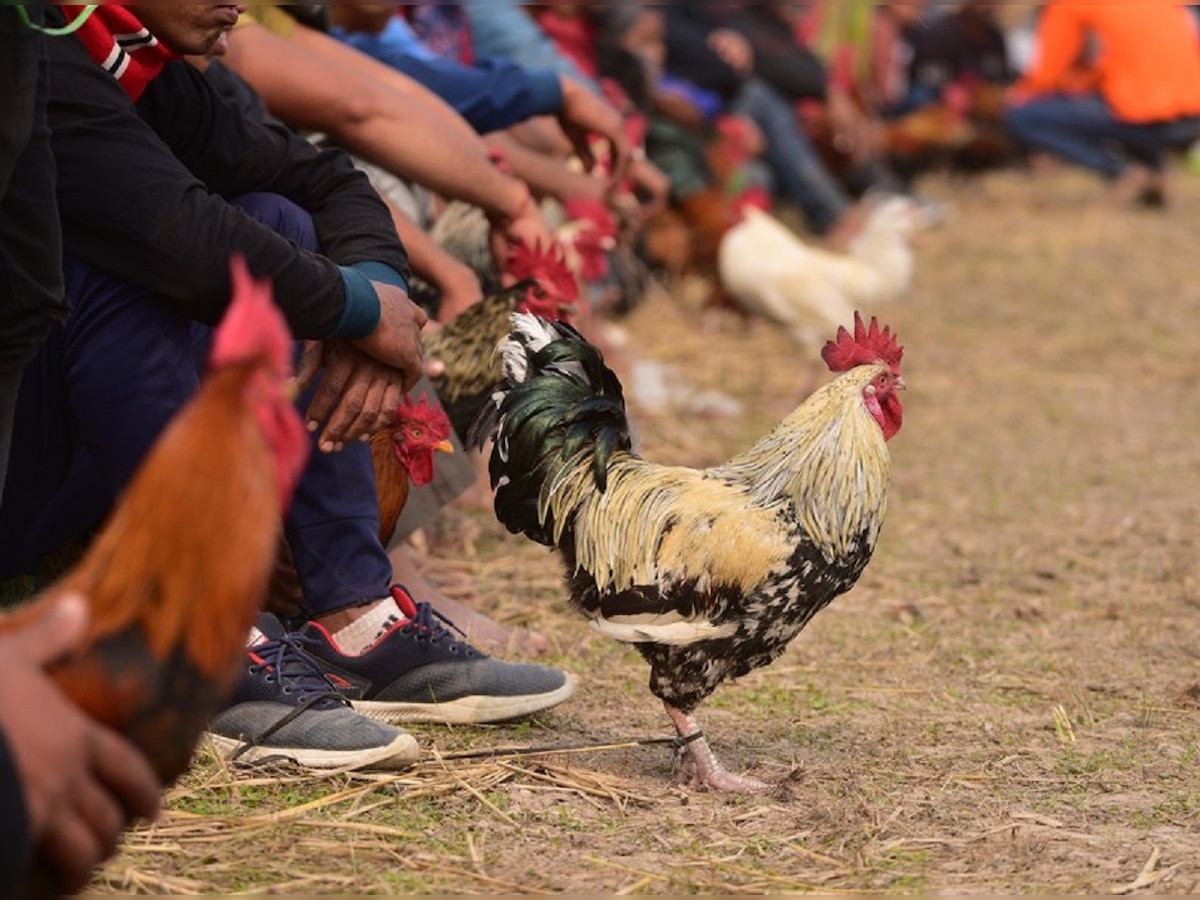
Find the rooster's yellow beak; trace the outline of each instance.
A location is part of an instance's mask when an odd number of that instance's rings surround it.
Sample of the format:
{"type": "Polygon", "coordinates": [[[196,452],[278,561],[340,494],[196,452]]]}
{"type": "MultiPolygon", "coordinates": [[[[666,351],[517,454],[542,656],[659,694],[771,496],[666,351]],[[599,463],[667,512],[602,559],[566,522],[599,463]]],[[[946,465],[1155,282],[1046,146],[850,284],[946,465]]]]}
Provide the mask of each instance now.
{"type": "Polygon", "coordinates": [[[453,454],[454,450],[452,443],[447,439],[432,446],[434,450],[453,454]]]}

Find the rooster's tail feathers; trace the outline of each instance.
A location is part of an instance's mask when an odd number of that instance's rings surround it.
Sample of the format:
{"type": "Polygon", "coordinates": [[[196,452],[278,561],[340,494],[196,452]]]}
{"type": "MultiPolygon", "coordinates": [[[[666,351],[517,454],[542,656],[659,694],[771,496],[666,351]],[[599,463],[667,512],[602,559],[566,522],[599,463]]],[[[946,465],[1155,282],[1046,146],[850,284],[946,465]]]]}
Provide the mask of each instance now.
{"type": "Polygon", "coordinates": [[[498,518],[509,528],[549,544],[554,530],[546,496],[567,469],[586,464],[599,491],[606,490],[608,464],[613,454],[631,446],[621,384],[604,362],[601,354],[570,325],[524,313],[512,315],[512,331],[502,348],[505,378],[493,396],[493,401],[471,427],[470,441],[481,447],[490,436],[496,439],[489,464],[492,486],[497,488],[495,507],[498,518]]]}

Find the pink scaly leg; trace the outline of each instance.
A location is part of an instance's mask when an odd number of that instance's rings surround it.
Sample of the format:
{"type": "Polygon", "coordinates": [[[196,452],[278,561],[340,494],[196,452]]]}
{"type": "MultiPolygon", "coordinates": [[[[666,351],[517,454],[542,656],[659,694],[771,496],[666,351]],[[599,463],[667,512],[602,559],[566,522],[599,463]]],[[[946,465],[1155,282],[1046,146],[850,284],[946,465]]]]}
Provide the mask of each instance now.
{"type": "Polygon", "coordinates": [[[714,790],[739,793],[753,793],[769,789],[769,785],[755,779],[731,773],[722,766],[709,746],[696,720],[690,715],[664,702],[665,709],[674,724],[679,735],[682,758],[680,773],[692,786],[704,785],[714,790]]]}

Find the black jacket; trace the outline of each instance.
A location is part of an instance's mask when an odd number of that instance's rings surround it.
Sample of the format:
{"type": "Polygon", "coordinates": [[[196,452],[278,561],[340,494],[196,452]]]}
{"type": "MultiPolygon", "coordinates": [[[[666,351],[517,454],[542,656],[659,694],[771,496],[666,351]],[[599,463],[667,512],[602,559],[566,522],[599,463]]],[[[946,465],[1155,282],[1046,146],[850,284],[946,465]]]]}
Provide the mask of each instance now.
{"type": "Polygon", "coordinates": [[[726,102],[732,101],[740,90],[744,81],[743,76],[723,61],[718,54],[709,47],[707,41],[712,32],[720,26],[716,11],[703,2],[660,7],[665,16],[665,42],[667,53],[665,68],[668,73],[718,95],[726,102]]]}
{"type": "Polygon", "coordinates": [[[276,296],[297,338],[327,338],[341,319],[346,293],[339,265],[377,261],[408,279],[407,258],[385,205],[345,153],[335,150],[320,151],[278,123],[249,117],[218,81],[237,77],[227,69],[207,76],[184,61],[169,62],[135,105],[112,77],[98,66],[75,38],[51,40],[52,87],[49,109],[58,173],[58,194],[65,250],[143,288],[188,317],[215,324],[228,302],[230,286],[228,260],[233,249],[244,253],[254,274],[273,278],[276,296]],[[226,201],[239,195],[259,191],[278,193],[312,214],[324,256],[305,252],[226,201]]]}
{"type": "Polygon", "coordinates": [[[728,11],[722,24],[737,31],[747,38],[754,51],[754,74],[790,100],[813,99],[824,100],[827,87],[827,77],[824,65],[814,53],[796,42],[788,25],[763,6],[747,3],[740,9],[728,11]]]}
{"type": "MultiPolygon", "coordinates": [[[[45,106],[50,80],[44,59],[43,38],[26,27],[17,16],[17,6],[0,5],[0,382],[16,376],[37,352],[54,318],[65,316],[61,267],[61,237],[54,195],[54,164],[46,121],[45,106]]],[[[30,16],[40,21],[40,9],[34,3],[26,7],[30,16]]],[[[6,423],[0,421],[0,445],[5,441],[6,423]]],[[[5,398],[0,398],[0,410],[5,407],[5,398]]],[[[0,447],[0,465],[5,455],[0,447]]]]}
{"type": "Polygon", "coordinates": [[[738,7],[712,2],[696,2],[665,7],[666,22],[667,72],[719,95],[726,101],[734,100],[746,78],[727,64],[707,45],[708,38],[717,28],[738,31],[751,45],[754,51],[754,74],[792,101],[804,98],[823,99],[826,91],[826,72],[823,64],[813,53],[795,42],[787,26],[765,9],[749,3],[738,7]]]}

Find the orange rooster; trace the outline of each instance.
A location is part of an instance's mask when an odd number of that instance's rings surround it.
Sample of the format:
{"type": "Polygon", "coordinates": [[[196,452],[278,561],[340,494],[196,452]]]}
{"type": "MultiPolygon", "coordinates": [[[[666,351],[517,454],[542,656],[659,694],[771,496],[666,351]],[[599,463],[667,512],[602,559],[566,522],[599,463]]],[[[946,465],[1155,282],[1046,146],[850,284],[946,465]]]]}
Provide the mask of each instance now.
{"type": "Polygon", "coordinates": [[[41,595],[0,622],[0,630],[12,629],[40,614],[40,607],[67,591],[82,593],[90,605],[90,629],[74,651],[49,669],[55,681],[82,710],[130,740],[147,756],[164,785],[186,769],[202,730],[231,693],[245,655],[246,636],[260,608],[280,534],[282,515],[307,458],[309,439],[292,401],[290,333],[266,282],[254,282],[241,258],[233,259],[233,299],[213,338],[208,370],[200,389],[167,426],[118,500],[111,515],[79,563],[41,595]]]}
{"type": "Polygon", "coordinates": [[[890,469],[887,441],[901,429],[901,349],[889,329],[856,318],[853,335],[842,327],[821,354],[838,377],[818,390],[755,445],[722,465],[702,470],[654,464],[633,452],[620,384],[596,351],[568,326],[517,313],[504,352],[506,382],[473,430],[474,442],[494,436],[490,467],[497,516],[509,530],[560,550],[572,605],[601,633],[635,646],[651,666],[650,688],[662,701],[678,733],[684,769],[694,782],[719,790],[754,791],[767,785],[723,769],[693,716],[694,709],[722,683],[773,662],[818,611],[853,586],[872,556],[885,512],[890,469]]]}
{"type": "Polygon", "coordinates": [[[452,426],[441,406],[428,403],[424,397],[417,402],[407,395],[397,408],[392,426],[373,435],[370,444],[379,508],[381,544],[388,546],[407,500],[411,485],[424,486],[432,481],[434,473],[434,455],[438,452],[454,452],[450,439],[452,426]]]}

